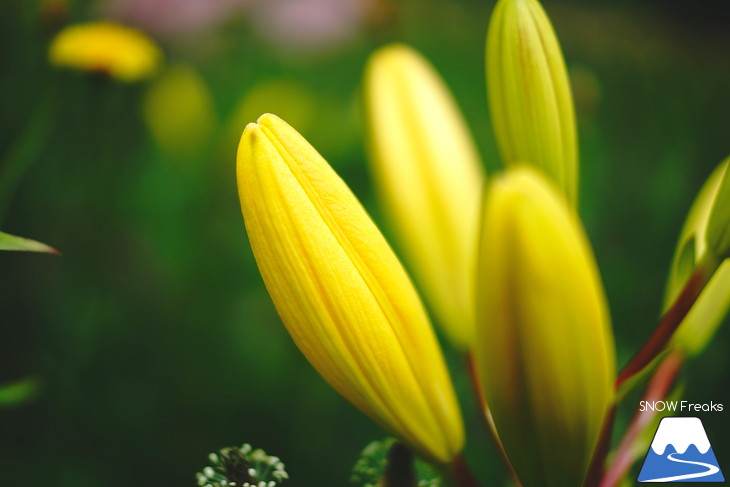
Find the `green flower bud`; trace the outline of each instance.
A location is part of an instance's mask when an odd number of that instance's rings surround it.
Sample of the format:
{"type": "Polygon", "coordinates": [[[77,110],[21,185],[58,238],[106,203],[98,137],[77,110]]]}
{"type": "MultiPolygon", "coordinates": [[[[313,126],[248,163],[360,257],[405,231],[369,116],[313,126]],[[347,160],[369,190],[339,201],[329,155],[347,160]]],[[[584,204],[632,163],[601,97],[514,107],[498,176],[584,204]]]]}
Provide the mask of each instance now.
{"type": "Polygon", "coordinates": [[[490,22],[486,44],[486,74],[489,104],[497,142],[505,164],[526,163],[539,167],[554,181],[572,205],[576,205],[578,189],[578,160],[576,126],[573,101],[567,72],[559,44],[547,15],[537,0],[500,0],[495,8],[490,22]]]}

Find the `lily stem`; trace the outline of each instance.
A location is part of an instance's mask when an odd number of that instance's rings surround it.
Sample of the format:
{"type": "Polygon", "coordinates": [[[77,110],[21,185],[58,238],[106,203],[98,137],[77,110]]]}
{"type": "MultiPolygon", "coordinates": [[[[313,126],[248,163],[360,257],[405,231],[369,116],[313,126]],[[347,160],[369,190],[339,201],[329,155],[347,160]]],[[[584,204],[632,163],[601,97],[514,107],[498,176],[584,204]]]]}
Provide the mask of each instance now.
{"type": "Polygon", "coordinates": [[[459,454],[454,459],[451,464],[448,465],[449,471],[444,474],[454,487],[481,487],[461,454],[459,454]]]}
{"type": "MultiPolygon", "coordinates": [[[[657,413],[653,411],[638,411],[615,451],[615,455],[612,462],[600,482],[599,487],[618,487],[636,458],[634,446],[638,438],[657,413]]],[[[646,401],[658,401],[664,399],[669,392],[684,361],[684,357],[680,351],[675,350],[666,357],[659,366],[650,381],[643,398],[646,401]]]]}
{"type": "Polygon", "coordinates": [[[614,422],[615,419],[616,407],[614,403],[610,408],[606,415],[600,436],[584,482],[583,487],[597,487],[604,472],[604,467],[610,448],[614,422]]]}
{"type": "Polygon", "coordinates": [[[705,259],[700,261],[681,292],[672,305],[663,316],[658,326],[647,342],[622,370],[619,375],[616,382],[617,390],[624,382],[643,370],[647,366],[663,351],[677,329],[685,318],[719,265],[718,260],[707,253],[705,259]]]}
{"type": "Polygon", "coordinates": [[[488,432],[493,445],[499,453],[504,465],[508,470],[515,486],[521,486],[519,479],[510,462],[499,438],[495,424],[485,399],[477,374],[475,359],[473,352],[469,352],[467,356],[467,365],[472,386],[473,391],[476,399],[478,410],[484,420],[484,424],[488,432]]]}

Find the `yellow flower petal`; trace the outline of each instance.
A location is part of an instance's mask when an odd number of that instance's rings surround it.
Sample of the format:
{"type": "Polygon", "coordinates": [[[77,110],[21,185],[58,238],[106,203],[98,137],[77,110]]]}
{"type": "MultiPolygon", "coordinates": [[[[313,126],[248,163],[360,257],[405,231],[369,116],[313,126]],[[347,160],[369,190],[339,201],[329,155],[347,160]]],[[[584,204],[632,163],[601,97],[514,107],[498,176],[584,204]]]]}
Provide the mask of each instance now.
{"type": "Polygon", "coordinates": [[[497,429],[505,450],[524,486],[580,486],[597,443],[607,410],[612,401],[615,376],[614,346],[607,307],[597,268],[588,241],[573,213],[545,179],[532,169],[518,168],[494,181],[488,189],[483,216],[477,279],[477,321],[475,350],[479,377],[497,429]]]}
{"type": "Polygon", "coordinates": [[[376,183],[406,259],[436,316],[450,340],[459,348],[467,348],[473,340],[473,271],[479,202],[484,175],[475,147],[456,104],[445,85],[433,68],[418,53],[406,46],[395,44],[381,49],[371,56],[365,76],[365,84],[372,154],[371,160],[376,183]]]}
{"type": "Polygon", "coordinates": [[[74,25],[64,28],[52,41],[49,52],[50,61],[55,65],[93,72],[104,72],[122,81],[131,82],[148,77],[155,73],[161,63],[162,53],[156,44],[148,37],[138,30],[111,22],[102,21],[74,25]]]}
{"type": "Polygon", "coordinates": [[[459,409],[442,355],[420,301],[403,268],[376,227],[350,190],[318,153],[291,127],[274,115],[265,115],[245,129],[238,149],[238,183],[243,215],[253,251],[266,286],[283,321],[296,344],[314,367],[338,392],[387,430],[408,444],[427,460],[440,463],[449,462],[463,447],[463,429],[459,409]]]}
{"type": "Polygon", "coordinates": [[[486,77],[491,115],[496,137],[505,164],[528,163],[540,168],[554,181],[572,205],[576,204],[578,189],[578,162],[575,114],[568,76],[559,44],[548,18],[537,0],[500,0],[495,8],[490,22],[486,45],[486,77]]]}

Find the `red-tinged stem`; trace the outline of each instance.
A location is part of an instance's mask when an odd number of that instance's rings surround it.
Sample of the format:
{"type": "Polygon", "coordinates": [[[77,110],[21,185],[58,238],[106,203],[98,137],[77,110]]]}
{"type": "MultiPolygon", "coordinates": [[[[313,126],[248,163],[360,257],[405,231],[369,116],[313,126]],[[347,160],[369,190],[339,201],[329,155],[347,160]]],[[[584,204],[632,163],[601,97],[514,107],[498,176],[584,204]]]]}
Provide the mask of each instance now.
{"type": "Polygon", "coordinates": [[[455,487],[482,487],[479,483],[464,460],[462,455],[458,454],[454,459],[451,465],[451,478],[455,487]]]}
{"type": "MultiPolygon", "coordinates": [[[[654,411],[639,411],[635,416],[616,450],[615,456],[611,465],[601,480],[599,487],[618,487],[632,465],[635,459],[633,447],[637,439],[656,414],[654,411]]],[[[649,383],[643,399],[647,401],[657,401],[665,398],[674,382],[683,362],[684,356],[678,351],[674,351],[666,357],[657,369],[649,383]]]]}
{"type": "Polygon", "coordinates": [[[472,386],[478,404],[479,410],[483,413],[483,417],[487,418],[487,406],[484,400],[484,397],[480,382],[479,382],[476,370],[475,358],[472,352],[468,352],[467,357],[467,365],[472,386]]]}
{"type": "Polygon", "coordinates": [[[511,476],[516,487],[520,487],[521,483],[510,461],[509,460],[498,436],[497,430],[487,404],[478,378],[474,356],[470,351],[467,356],[468,368],[473,390],[478,404],[478,408],[481,413],[490,437],[495,448],[499,453],[504,465],[506,466],[511,476]]]}
{"type": "Polygon", "coordinates": [[[594,487],[598,485],[603,474],[606,458],[609,452],[615,416],[615,405],[612,405],[606,415],[600,436],[590,464],[583,487],[594,487]]]}
{"type": "Polygon", "coordinates": [[[616,384],[617,389],[627,380],[643,370],[647,366],[662,352],[671,339],[673,335],[688,313],[716,269],[718,264],[713,260],[699,264],[681,292],[675,301],[662,318],[658,327],[643,347],[622,370],[617,379],[616,384]]]}

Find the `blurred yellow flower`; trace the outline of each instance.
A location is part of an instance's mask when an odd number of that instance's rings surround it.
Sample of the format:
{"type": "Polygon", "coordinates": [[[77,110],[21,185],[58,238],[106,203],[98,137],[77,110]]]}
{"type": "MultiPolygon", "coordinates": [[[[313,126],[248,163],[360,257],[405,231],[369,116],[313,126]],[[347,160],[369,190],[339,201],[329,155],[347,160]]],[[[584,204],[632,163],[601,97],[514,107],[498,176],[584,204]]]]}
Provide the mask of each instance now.
{"type": "Polygon", "coordinates": [[[572,205],[576,205],[578,190],[578,157],[575,115],[568,75],[559,44],[548,18],[538,0],[500,0],[494,10],[489,26],[486,47],[486,74],[489,104],[497,142],[505,164],[527,163],[541,168],[555,183],[572,205]]]}
{"type": "Polygon", "coordinates": [[[49,51],[49,57],[52,64],[92,72],[102,72],[122,81],[131,82],[148,77],[155,73],[161,63],[162,53],[158,46],[148,37],[138,30],[108,21],[100,21],[68,26],[53,39],[49,51]]]}
{"type": "Polygon", "coordinates": [[[308,133],[315,124],[321,120],[321,101],[307,84],[294,78],[266,78],[247,90],[234,106],[231,114],[227,123],[226,139],[226,146],[229,138],[234,149],[238,145],[241,135],[241,128],[264,112],[275,113],[297,129],[301,133],[308,133]]]}
{"type": "Polygon", "coordinates": [[[152,135],[160,147],[179,158],[192,157],[199,155],[209,142],[216,128],[217,120],[212,96],[204,80],[194,67],[183,64],[178,64],[170,67],[150,86],[144,100],[144,118],[152,135]]]}
{"type": "Polygon", "coordinates": [[[403,268],[375,225],[350,190],[320,155],[292,128],[276,116],[264,115],[244,130],[238,150],[237,175],[242,212],[252,249],[265,284],[286,327],[303,354],[330,385],[362,411],[429,461],[441,464],[450,462],[463,447],[464,435],[460,411],[442,355],[420,300],[403,268]]]}
{"type": "Polygon", "coordinates": [[[434,313],[449,339],[459,348],[466,349],[471,345],[473,334],[473,275],[479,204],[484,175],[476,149],[454,99],[432,66],[415,51],[404,45],[395,44],[381,49],[371,56],[366,70],[365,85],[372,156],[371,160],[376,183],[399,241],[403,247],[403,254],[434,313]]]}
{"type": "Polygon", "coordinates": [[[574,214],[545,178],[533,169],[525,167],[510,170],[491,184],[486,195],[477,271],[477,318],[475,352],[478,376],[504,449],[524,487],[546,486],[551,487],[581,486],[614,394],[615,366],[614,346],[608,311],[598,271],[587,239],[574,214]]]}

